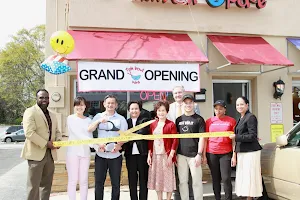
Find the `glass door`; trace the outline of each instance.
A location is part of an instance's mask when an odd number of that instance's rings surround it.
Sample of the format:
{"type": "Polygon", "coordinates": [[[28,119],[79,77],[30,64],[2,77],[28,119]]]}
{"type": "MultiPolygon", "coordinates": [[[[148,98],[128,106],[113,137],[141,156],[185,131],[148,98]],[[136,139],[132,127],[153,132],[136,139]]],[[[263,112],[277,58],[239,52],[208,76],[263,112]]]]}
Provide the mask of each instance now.
{"type": "Polygon", "coordinates": [[[227,105],[226,114],[227,115],[236,119],[236,121],[239,117],[239,113],[236,111],[236,107],[235,104],[238,97],[243,96],[247,97],[247,98],[251,101],[250,94],[250,81],[246,80],[213,80],[213,101],[219,100],[223,100],[225,101],[227,105]]]}
{"type": "Polygon", "coordinates": [[[292,89],[293,105],[293,125],[296,125],[300,120],[300,81],[293,81],[292,84],[292,89]]]}

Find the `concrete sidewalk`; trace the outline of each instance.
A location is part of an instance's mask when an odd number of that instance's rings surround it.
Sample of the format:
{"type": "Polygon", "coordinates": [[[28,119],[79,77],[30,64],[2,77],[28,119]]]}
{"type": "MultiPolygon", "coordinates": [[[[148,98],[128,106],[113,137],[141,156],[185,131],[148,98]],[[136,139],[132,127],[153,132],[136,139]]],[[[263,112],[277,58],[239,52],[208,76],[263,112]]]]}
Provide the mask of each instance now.
{"type": "MultiPolygon", "coordinates": [[[[26,199],[26,191],[27,171],[28,167],[26,161],[23,161],[1,176],[0,177],[0,200],[22,200],[26,199]]],[[[214,200],[213,192],[211,183],[203,183],[204,196],[204,200],[214,200]]],[[[66,191],[61,193],[52,193],[50,199],[51,200],[65,200],[69,199],[66,191]]],[[[121,186],[121,191],[120,200],[130,200],[129,190],[128,186],[121,186]]],[[[104,196],[104,200],[111,200],[111,187],[105,187],[104,196]]],[[[154,200],[158,198],[155,191],[150,190],[148,193],[148,200],[154,200]]],[[[88,192],[88,200],[95,200],[94,192],[94,188],[90,188],[88,192]]],[[[80,199],[80,194],[77,190],[77,199],[80,199]]],[[[234,190],[234,181],[233,183],[233,192],[234,190]]]]}
{"type": "MultiPolygon", "coordinates": [[[[215,200],[212,189],[212,184],[210,183],[206,183],[204,184],[203,185],[203,189],[205,193],[204,196],[204,200],[215,200]]],[[[130,200],[130,197],[129,190],[128,186],[121,186],[121,189],[120,200],[130,200]]],[[[51,194],[50,200],[64,200],[68,199],[68,196],[66,192],[62,193],[55,193],[51,194]]],[[[104,200],[110,200],[111,198],[111,187],[105,187],[104,196],[104,200]]],[[[148,194],[148,198],[149,200],[153,200],[157,199],[157,195],[155,191],[151,190],[149,190],[148,194]]],[[[94,192],[94,188],[90,188],[88,192],[88,200],[93,200],[95,199],[94,192]]],[[[80,194],[78,190],[77,193],[77,199],[80,199],[80,194]]],[[[233,185],[234,187],[234,183],[233,181],[233,185]]],[[[166,198],[167,197],[163,198],[166,199],[166,198]]]]}

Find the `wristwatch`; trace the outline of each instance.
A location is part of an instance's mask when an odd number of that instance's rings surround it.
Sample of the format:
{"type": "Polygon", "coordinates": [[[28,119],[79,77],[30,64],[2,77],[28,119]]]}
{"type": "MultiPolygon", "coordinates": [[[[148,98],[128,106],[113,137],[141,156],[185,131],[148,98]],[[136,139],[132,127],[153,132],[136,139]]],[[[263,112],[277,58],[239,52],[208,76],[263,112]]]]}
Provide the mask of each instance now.
{"type": "Polygon", "coordinates": [[[196,153],[200,156],[202,156],[202,153],[198,153],[200,152],[196,153]]]}

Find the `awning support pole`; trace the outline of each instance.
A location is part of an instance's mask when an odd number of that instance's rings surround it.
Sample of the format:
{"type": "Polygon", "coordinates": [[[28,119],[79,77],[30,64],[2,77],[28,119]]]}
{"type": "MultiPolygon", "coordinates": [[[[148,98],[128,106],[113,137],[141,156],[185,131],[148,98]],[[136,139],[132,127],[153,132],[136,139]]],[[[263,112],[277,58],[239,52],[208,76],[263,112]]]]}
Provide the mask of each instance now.
{"type": "Polygon", "coordinates": [[[274,71],[286,68],[290,67],[288,66],[284,66],[286,67],[282,67],[270,70],[262,72],[261,71],[262,74],[265,73],[274,71]]]}
{"type": "Polygon", "coordinates": [[[207,71],[208,73],[217,71],[218,70],[226,67],[231,65],[231,63],[227,63],[227,64],[220,66],[215,69],[211,70],[207,67],[207,71]]]}

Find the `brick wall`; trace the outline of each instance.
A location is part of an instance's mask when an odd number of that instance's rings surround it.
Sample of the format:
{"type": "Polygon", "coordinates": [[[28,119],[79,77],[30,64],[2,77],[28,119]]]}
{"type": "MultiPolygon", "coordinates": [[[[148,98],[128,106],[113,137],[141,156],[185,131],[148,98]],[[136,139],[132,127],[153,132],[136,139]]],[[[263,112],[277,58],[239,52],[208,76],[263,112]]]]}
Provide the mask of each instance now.
{"type": "MultiPolygon", "coordinates": [[[[67,184],[68,178],[67,173],[66,166],[65,162],[55,162],[55,171],[53,181],[52,192],[66,192],[67,190],[67,184]]],[[[121,185],[128,185],[128,179],[127,170],[124,158],[123,161],[121,173],[121,185]]],[[[89,172],[89,188],[93,188],[94,186],[94,159],[92,159],[91,162],[89,172]]],[[[211,180],[209,168],[208,170],[207,166],[202,166],[203,172],[203,181],[209,181],[211,180]]],[[[105,186],[110,186],[110,180],[109,176],[107,176],[105,184],[105,186]]]]}

